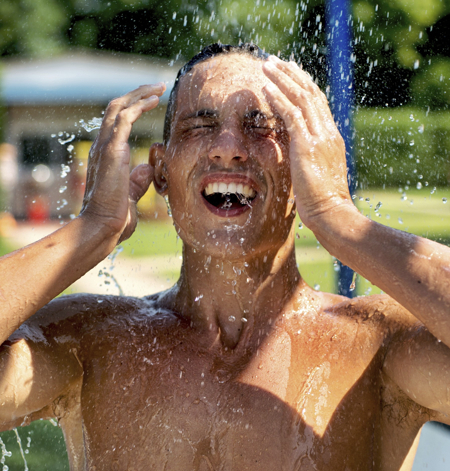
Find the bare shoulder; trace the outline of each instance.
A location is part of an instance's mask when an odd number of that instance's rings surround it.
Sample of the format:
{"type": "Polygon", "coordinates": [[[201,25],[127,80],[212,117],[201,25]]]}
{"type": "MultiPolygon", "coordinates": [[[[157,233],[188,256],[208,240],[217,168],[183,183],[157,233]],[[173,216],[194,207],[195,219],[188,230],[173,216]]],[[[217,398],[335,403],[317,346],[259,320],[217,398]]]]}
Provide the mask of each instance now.
{"type": "Polygon", "coordinates": [[[324,310],[337,316],[352,320],[355,322],[366,325],[375,330],[381,330],[386,334],[391,336],[409,329],[415,326],[422,325],[411,313],[389,296],[385,294],[358,297],[350,299],[342,296],[324,294],[324,310]]]}
{"type": "Polygon", "coordinates": [[[41,309],[18,329],[10,338],[11,343],[22,339],[32,341],[39,341],[70,345],[74,347],[78,347],[102,337],[110,338],[108,334],[116,334],[120,332],[132,332],[134,328],[145,325],[155,328],[166,326],[176,323],[180,324],[179,320],[171,313],[161,305],[162,293],[144,298],[85,294],[65,295],[55,299],[41,309]]]}

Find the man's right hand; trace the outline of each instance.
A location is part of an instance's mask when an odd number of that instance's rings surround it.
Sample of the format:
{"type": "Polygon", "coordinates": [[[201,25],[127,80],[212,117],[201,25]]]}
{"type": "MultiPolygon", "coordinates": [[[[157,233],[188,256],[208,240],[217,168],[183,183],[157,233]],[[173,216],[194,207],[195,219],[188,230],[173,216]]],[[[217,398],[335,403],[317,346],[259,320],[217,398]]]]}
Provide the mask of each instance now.
{"type": "Polygon", "coordinates": [[[86,188],[80,217],[88,219],[110,230],[112,238],[116,238],[116,243],[130,237],[137,224],[136,203],[146,192],[153,177],[153,168],[147,164],[139,165],[130,173],[130,151],[128,141],[134,122],[145,112],[155,108],[159,102],[159,98],[164,92],[166,88],[163,82],[155,85],[146,85],[110,102],[108,106],[98,135],[90,151],[87,174],[86,188]]]}
{"type": "Polygon", "coordinates": [[[86,189],[82,210],[79,216],[45,238],[19,250],[0,258],[0,345],[4,342],[22,323],[107,256],[118,242],[130,236],[136,226],[136,203],[147,190],[153,175],[153,168],[149,165],[138,166],[131,174],[129,169],[130,157],[128,141],[133,123],[145,112],[155,108],[165,90],[164,84],[143,86],[111,102],[106,111],[100,131],[92,147],[89,159],[86,189]]]}

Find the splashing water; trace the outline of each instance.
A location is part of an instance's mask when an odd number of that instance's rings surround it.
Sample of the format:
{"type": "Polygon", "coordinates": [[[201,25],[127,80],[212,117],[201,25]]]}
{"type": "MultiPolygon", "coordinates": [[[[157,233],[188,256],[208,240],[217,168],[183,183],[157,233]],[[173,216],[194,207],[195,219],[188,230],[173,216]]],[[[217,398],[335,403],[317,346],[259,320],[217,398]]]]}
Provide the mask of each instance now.
{"type": "Polygon", "coordinates": [[[167,209],[167,213],[169,217],[172,217],[172,211],[169,203],[169,199],[167,195],[165,197],[164,195],[164,200],[166,204],[167,209]]]}
{"type": "Polygon", "coordinates": [[[21,439],[18,432],[17,428],[12,429],[14,430],[21,454],[22,457],[24,462],[24,471],[28,471],[28,467],[24,451],[22,445],[21,439]]]}
{"type": "Polygon", "coordinates": [[[114,250],[108,257],[108,261],[109,259],[111,264],[110,264],[109,268],[105,267],[99,271],[98,276],[100,278],[105,277],[104,285],[110,285],[112,281],[114,286],[118,289],[119,296],[123,296],[125,295],[119,283],[113,274],[111,273],[114,268],[115,258],[123,251],[123,247],[119,245],[114,250]]]}
{"type": "Polygon", "coordinates": [[[79,122],[82,128],[86,130],[87,132],[91,132],[100,128],[102,123],[103,118],[99,118],[95,117],[86,122],[82,119],[79,122]]]}
{"type": "MultiPolygon", "coordinates": [[[[58,139],[59,144],[64,145],[73,141],[75,138],[76,137],[75,134],[71,134],[70,136],[65,139],[59,138],[58,139]]],[[[67,133],[66,134],[67,136],[67,133]]]]}
{"type": "Polygon", "coordinates": [[[1,455],[0,464],[2,464],[2,471],[8,471],[9,467],[5,464],[5,458],[7,457],[11,457],[12,455],[12,453],[11,452],[6,450],[6,447],[2,439],[0,437],[0,441],[1,455]]]}

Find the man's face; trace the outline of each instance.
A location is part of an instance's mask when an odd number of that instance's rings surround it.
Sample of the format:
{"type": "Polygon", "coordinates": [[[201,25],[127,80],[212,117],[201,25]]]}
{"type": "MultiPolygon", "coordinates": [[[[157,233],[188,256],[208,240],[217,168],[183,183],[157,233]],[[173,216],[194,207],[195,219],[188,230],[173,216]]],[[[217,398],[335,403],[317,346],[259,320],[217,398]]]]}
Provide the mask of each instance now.
{"type": "Polygon", "coordinates": [[[282,121],[269,104],[262,89],[268,80],[262,71],[262,62],[245,55],[232,54],[214,58],[196,65],[190,73],[181,79],[171,131],[171,137],[164,157],[169,199],[176,228],[185,243],[216,256],[242,258],[243,254],[249,255],[270,249],[273,245],[280,246],[287,238],[294,215],[288,154],[289,146],[289,137],[282,121]]]}

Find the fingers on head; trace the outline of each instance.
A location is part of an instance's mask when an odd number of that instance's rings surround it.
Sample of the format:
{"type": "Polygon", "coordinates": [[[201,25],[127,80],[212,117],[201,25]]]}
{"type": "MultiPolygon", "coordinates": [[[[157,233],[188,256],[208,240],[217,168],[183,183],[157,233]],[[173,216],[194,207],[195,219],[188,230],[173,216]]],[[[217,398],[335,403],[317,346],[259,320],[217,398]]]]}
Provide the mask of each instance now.
{"type": "Polygon", "coordinates": [[[298,85],[310,93],[316,93],[321,92],[319,88],[314,82],[309,74],[298,66],[296,62],[290,61],[289,62],[283,61],[274,56],[271,56],[270,59],[272,63],[298,85]]]}
{"type": "Polygon", "coordinates": [[[302,130],[306,129],[306,124],[301,109],[294,105],[285,93],[274,86],[268,86],[266,89],[269,99],[280,114],[284,121],[288,132],[292,132],[300,127],[302,130]]]}
{"type": "Polygon", "coordinates": [[[145,98],[138,101],[127,107],[121,109],[114,117],[114,121],[110,123],[110,132],[108,136],[106,130],[104,138],[106,141],[109,137],[114,141],[127,141],[131,131],[131,127],[142,114],[150,109],[155,108],[159,101],[158,97],[155,95],[150,96],[152,97],[145,98]]]}
{"type": "Polygon", "coordinates": [[[332,120],[331,112],[329,108],[328,101],[325,95],[320,89],[312,80],[308,73],[300,69],[297,64],[292,62],[288,64],[288,68],[297,72],[293,75],[288,73],[286,74],[289,79],[285,79],[285,90],[283,90],[286,95],[300,105],[309,105],[307,108],[309,114],[313,115],[316,119],[320,117],[322,119],[332,120]]]}
{"type": "Polygon", "coordinates": [[[106,126],[110,125],[114,122],[117,115],[121,110],[126,109],[143,100],[148,99],[153,96],[160,97],[167,88],[163,82],[152,85],[144,85],[120,97],[114,99],[108,104],[102,124],[106,126]]]}

